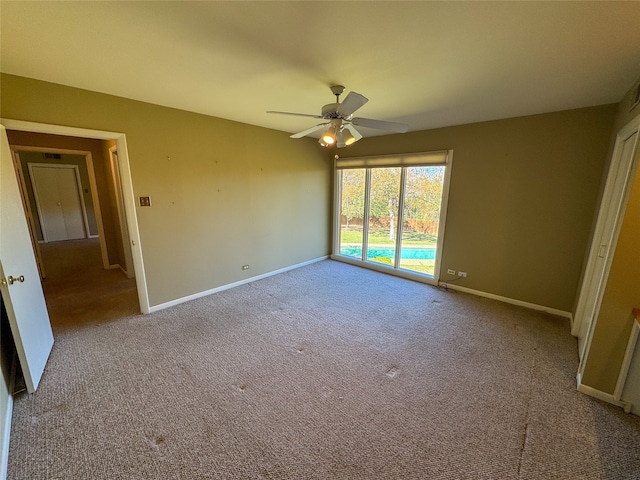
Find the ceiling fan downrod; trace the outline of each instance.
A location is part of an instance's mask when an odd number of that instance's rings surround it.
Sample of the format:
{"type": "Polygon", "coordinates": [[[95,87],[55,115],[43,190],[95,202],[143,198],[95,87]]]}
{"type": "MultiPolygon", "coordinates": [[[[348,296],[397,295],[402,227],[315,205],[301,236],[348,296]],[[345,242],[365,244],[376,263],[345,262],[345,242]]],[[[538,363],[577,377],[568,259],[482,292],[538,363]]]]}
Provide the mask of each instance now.
{"type": "Polygon", "coordinates": [[[330,88],[332,92],[336,97],[336,103],[339,103],[339,97],[344,91],[345,87],[341,85],[334,85],[330,87],[330,88]]]}

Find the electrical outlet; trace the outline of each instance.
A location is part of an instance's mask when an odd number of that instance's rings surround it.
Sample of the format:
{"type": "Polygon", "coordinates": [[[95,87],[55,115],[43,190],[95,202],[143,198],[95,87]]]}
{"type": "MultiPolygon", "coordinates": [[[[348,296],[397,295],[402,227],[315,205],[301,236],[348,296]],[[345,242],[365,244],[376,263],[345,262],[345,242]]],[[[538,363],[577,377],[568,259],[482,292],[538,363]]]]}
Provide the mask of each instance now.
{"type": "Polygon", "coordinates": [[[456,271],[453,269],[448,269],[447,272],[447,274],[452,275],[456,275],[456,271]]]}
{"type": "Polygon", "coordinates": [[[242,268],[242,270],[247,270],[249,269],[249,265],[243,265],[242,268]]]}
{"type": "Polygon", "coordinates": [[[467,277],[467,272],[465,272],[459,271],[458,274],[460,277],[465,278],[467,277]]]}
{"type": "Polygon", "coordinates": [[[151,206],[151,201],[149,196],[142,196],[140,197],[139,198],[139,202],[141,207],[147,206],[147,207],[151,206]]]}

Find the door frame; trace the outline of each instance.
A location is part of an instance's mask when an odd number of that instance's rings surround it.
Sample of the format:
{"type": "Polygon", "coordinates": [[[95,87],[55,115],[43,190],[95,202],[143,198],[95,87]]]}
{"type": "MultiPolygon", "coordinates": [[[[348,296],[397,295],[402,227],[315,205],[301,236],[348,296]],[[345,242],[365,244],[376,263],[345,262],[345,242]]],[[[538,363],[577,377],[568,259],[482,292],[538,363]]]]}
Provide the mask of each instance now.
{"type": "MultiPolygon", "coordinates": [[[[112,268],[109,262],[101,210],[92,155],[90,151],[42,147],[15,145],[17,146],[10,146],[12,152],[17,160],[16,164],[21,168],[22,163],[20,162],[19,155],[21,151],[45,153],[55,153],[63,155],[79,155],[85,158],[89,180],[89,185],[91,192],[100,246],[103,266],[104,270],[112,268]]],[[[21,181],[27,181],[23,173],[21,181]]],[[[19,130],[17,127],[13,130],[19,130]]]]}
{"type": "Polygon", "coordinates": [[[115,140],[118,153],[118,164],[124,200],[124,207],[130,242],[132,256],[140,309],[143,314],[150,313],[150,309],[147,284],[136,211],[135,196],[132,181],[126,137],[124,133],[88,129],[49,124],[38,123],[12,119],[0,118],[0,122],[9,130],[15,130],[40,133],[106,140],[115,140]]]}
{"type": "Polygon", "coordinates": [[[108,149],[109,153],[109,160],[111,168],[111,178],[114,189],[122,242],[125,265],[120,267],[128,278],[133,278],[134,274],[133,267],[133,262],[131,250],[128,246],[130,243],[128,232],[126,225],[126,213],[124,207],[124,203],[123,192],[119,170],[117,146],[113,146],[108,149]]]}
{"type": "Polygon", "coordinates": [[[640,143],[640,114],[618,132],[608,172],[586,268],[578,300],[571,334],[578,336],[585,331],[583,344],[579,351],[580,362],[577,378],[580,385],[588,356],[602,299],[613,260],[620,231],[638,161],[637,149],[640,143]],[[632,154],[626,159],[622,157],[624,142],[636,133],[632,154]],[[598,258],[604,259],[598,263],[598,258]]]}
{"type": "Polygon", "coordinates": [[[75,190],[77,194],[81,212],[84,238],[89,238],[90,235],[88,219],[84,200],[82,192],[81,180],[78,166],[70,164],[50,164],[29,162],[28,166],[37,209],[44,243],[48,243],[48,241],[45,226],[46,222],[42,212],[40,193],[34,179],[33,169],[36,168],[61,169],[72,170],[74,175],[75,183],[75,190]]]}

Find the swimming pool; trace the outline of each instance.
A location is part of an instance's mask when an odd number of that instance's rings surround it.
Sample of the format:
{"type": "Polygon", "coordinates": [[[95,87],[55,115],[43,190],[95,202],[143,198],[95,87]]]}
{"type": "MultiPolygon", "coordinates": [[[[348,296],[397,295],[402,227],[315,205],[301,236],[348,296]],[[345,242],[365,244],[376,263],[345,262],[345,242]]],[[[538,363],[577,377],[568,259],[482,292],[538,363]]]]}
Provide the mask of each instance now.
{"type": "MultiPolygon", "coordinates": [[[[401,259],[431,260],[435,259],[436,253],[436,247],[414,248],[405,247],[401,249],[401,259]]],[[[389,258],[395,258],[395,247],[374,247],[368,249],[368,258],[384,257],[389,258]]],[[[362,254],[362,246],[342,246],[339,254],[361,258],[362,254]]]]}

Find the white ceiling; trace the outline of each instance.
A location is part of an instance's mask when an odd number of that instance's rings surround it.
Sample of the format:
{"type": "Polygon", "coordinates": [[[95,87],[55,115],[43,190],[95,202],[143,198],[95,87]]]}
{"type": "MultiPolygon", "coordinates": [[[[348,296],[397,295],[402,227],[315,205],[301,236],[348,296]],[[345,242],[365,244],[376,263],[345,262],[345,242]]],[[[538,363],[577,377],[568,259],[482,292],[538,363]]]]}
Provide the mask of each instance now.
{"type": "MultiPolygon", "coordinates": [[[[640,2],[359,2],[292,1],[118,2],[19,2],[0,1],[1,32],[0,69],[4,72],[187,110],[289,132],[301,131],[315,124],[315,119],[266,114],[267,109],[317,114],[322,106],[335,100],[327,86],[339,83],[370,98],[355,116],[408,123],[411,131],[617,102],[640,75],[640,2]]],[[[365,135],[384,133],[363,128],[365,135]]]]}

